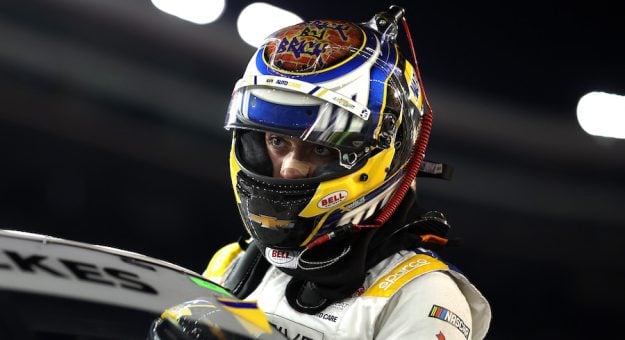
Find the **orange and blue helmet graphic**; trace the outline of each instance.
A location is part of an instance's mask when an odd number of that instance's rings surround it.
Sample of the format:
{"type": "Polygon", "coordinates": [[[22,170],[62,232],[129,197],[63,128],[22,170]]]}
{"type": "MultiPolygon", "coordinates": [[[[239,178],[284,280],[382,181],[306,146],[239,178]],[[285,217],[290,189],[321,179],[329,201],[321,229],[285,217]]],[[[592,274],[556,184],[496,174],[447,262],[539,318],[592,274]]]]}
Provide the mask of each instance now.
{"type": "Polygon", "coordinates": [[[300,75],[329,71],[337,66],[352,62],[355,66],[363,60],[353,60],[356,54],[364,49],[367,41],[366,34],[360,27],[352,23],[344,21],[316,20],[306,22],[286,28],[277,32],[268,39],[259,54],[259,59],[271,69],[285,74],[296,73],[300,75]]]}

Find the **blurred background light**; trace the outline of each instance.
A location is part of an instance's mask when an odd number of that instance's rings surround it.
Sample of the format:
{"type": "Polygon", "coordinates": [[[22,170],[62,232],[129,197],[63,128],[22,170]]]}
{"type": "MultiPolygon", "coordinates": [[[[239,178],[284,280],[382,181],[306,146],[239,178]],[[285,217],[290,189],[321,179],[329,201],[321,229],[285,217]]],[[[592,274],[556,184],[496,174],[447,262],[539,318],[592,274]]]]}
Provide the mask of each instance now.
{"type": "Polygon", "coordinates": [[[190,22],[197,24],[207,24],[219,19],[225,8],[225,0],[151,0],[154,5],[159,9],[164,12],[190,22]]]}
{"type": "Polygon", "coordinates": [[[266,3],[258,2],[249,5],[243,9],[239,15],[237,22],[237,29],[242,39],[248,44],[254,47],[259,47],[267,36],[280,28],[301,22],[304,20],[292,12],[266,3]]]}
{"type": "Polygon", "coordinates": [[[583,130],[589,134],[599,136],[625,139],[625,96],[601,92],[590,92],[580,98],[577,108],[577,115],[578,121],[583,130]]]}

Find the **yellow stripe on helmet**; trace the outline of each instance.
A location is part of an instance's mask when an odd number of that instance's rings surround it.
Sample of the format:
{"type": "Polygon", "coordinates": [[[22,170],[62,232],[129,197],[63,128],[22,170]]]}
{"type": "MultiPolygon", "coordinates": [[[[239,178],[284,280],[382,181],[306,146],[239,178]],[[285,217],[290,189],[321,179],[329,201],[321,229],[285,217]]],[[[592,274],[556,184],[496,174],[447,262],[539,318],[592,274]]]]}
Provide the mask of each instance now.
{"type": "Polygon", "coordinates": [[[423,98],[421,84],[419,84],[418,79],[416,75],[414,68],[406,59],[404,72],[404,76],[407,82],[409,91],[410,91],[409,96],[409,100],[418,108],[419,112],[423,112],[423,98]],[[417,85],[418,93],[414,93],[414,89],[411,85],[414,81],[417,85]]]}
{"type": "Polygon", "coordinates": [[[236,189],[237,179],[237,173],[241,170],[239,165],[236,159],[235,152],[235,138],[233,133],[233,136],[230,153],[229,159],[230,171],[231,182],[237,204],[241,204],[241,200],[236,189]]]}

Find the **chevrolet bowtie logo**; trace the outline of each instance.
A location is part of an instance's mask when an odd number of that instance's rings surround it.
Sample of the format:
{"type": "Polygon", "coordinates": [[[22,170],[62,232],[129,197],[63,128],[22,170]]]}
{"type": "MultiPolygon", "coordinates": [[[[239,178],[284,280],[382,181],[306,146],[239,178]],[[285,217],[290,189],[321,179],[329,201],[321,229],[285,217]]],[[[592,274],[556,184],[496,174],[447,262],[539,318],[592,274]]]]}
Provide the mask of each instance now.
{"type": "Polygon", "coordinates": [[[262,215],[248,214],[251,221],[258,223],[263,227],[271,229],[275,229],[282,228],[286,229],[289,228],[293,228],[294,224],[294,221],[286,220],[279,220],[274,217],[266,216],[262,215]]]}

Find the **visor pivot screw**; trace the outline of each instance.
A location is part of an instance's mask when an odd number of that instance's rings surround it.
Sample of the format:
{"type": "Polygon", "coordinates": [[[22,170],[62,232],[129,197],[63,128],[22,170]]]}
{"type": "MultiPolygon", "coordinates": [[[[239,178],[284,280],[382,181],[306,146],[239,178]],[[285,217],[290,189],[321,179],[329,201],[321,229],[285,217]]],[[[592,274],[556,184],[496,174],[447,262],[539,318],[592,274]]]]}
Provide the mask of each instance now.
{"type": "Polygon", "coordinates": [[[362,174],[361,174],[359,179],[360,179],[361,182],[364,182],[368,180],[368,175],[364,173],[362,174]]]}

